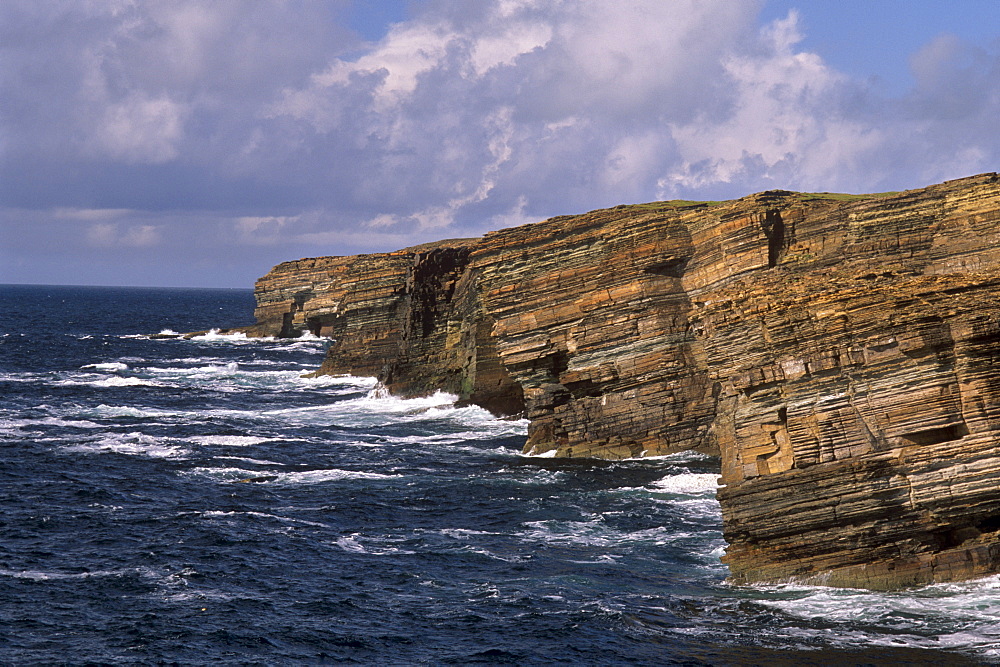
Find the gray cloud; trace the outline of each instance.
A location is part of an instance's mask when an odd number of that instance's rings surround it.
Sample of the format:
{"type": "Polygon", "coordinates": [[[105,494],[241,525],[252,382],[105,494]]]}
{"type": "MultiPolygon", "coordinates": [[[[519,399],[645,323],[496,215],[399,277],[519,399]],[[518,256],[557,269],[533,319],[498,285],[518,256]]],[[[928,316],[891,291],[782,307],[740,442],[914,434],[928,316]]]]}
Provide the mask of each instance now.
{"type": "Polygon", "coordinates": [[[665,198],[723,198],[775,187],[809,190],[876,191],[914,186],[996,168],[1000,142],[994,128],[1000,101],[1000,53],[944,34],[908,57],[917,85],[902,97],[888,98],[870,83],[852,80],[802,48],[796,14],[761,28],[757,3],[725,0],[604,2],[510,0],[424,3],[412,20],[394,25],[378,43],[365,43],[340,26],[347,2],[242,2],[238,0],[86,3],[13,0],[0,6],[0,242],[0,281],[162,283],[247,285],[273,263],[298,256],[388,249],[617,203],[665,198]]]}

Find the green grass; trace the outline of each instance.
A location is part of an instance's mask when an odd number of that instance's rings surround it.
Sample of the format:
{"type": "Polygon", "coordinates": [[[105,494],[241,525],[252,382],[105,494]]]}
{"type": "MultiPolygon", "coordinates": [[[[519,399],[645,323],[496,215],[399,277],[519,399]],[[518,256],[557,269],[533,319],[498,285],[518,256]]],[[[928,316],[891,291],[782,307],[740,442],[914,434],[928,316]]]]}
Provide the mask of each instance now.
{"type": "MultiPolygon", "coordinates": [[[[701,201],[676,199],[635,204],[622,204],[614,207],[610,210],[622,210],[660,212],[671,210],[709,208],[728,203],[736,200],[721,201],[717,200],[711,200],[701,201]]],[[[900,193],[894,192],[887,192],[864,194],[833,193],[827,192],[808,193],[790,192],[787,196],[803,201],[826,201],[849,202],[892,196],[900,193]]]]}
{"type": "Polygon", "coordinates": [[[662,201],[628,205],[624,205],[625,208],[651,210],[660,210],[664,208],[680,208],[709,207],[725,203],[721,201],[705,201],[683,200],[667,200],[662,201]]]}
{"type": "Polygon", "coordinates": [[[897,190],[888,192],[865,194],[829,193],[830,192],[812,193],[796,193],[799,198],[803,200],[822,200],[845,201],[855,201],[873,198],[885,197],[898,194],[897,190]]]}

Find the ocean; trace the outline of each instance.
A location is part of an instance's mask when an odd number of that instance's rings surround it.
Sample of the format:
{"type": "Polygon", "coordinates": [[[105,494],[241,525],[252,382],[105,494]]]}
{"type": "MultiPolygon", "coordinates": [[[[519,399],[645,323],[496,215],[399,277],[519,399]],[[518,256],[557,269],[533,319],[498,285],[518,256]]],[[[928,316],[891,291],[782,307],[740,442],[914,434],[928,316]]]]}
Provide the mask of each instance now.
{"type": "Polygon", "coordinates": [[[151,339],[150,334],[252,324],[253,297],[250,291],[0,285],[0,664],[234,664],[813,665],[979,664],[1000,661],[1000,577],[886,594],[795,585],[738,587],[727,584],[719,506],[714,498],[719,461],[696,453],[618,462],[523,457],[526,421],[498,419],[476,407],[457,408],[447,393],[409,401],[386,396],[370,377],[304,377],[320,364],[327,342],[317,338],[275,340],[212,333],[191,339],[151,339]]]}

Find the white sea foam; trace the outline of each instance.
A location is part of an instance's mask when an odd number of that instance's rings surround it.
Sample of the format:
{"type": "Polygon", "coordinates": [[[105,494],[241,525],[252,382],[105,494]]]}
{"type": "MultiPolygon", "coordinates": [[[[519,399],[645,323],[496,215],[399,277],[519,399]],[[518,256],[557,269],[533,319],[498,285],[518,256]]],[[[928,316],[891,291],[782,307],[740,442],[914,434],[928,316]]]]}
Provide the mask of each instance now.
{"type": "Polygon", "coordinates": [[[224,364],[214,364],[191,368],[163,367],[148,367],[144,369],[144,372],[162,375],[166,375],[180,377],[195,377],[207,375],[215,377],[222,375],[234,375],[240,371],[238,362],[229,362],[224,364]]]}
{"type": "MultiPolygon", "coordinates": [[[[371,392],[367,397],[339,401],[326,405],[284,409],[269,411],[261,414],[293,423],[316,425],[330,424],[334,425],[367,426],[390,422],[395,423],[428,419],[427,410],[433,407],[443,408],[451,406],[456,399],[453,395],[438,392],[431,396],[422,398],[406,399],[391,397],[373,397],[371,392]]],[[[453,414],[454,408],[450,410],[433,416],[441,417],[453,414]]]]}
{"type": "Polygon", "coordinates": [[[330,386],[346,386],[361,389],[367,389],[375,385],[378,382],[373,378],[342,375],[322,375],[316,376],[306,375],[301,371],[290,371],[297,374],[297,380],[307,386],[317,387],[330,386]]]}
{"type": "Polygon", "coordinates": [[[104,388],[114,388],[134,386],[144,386],[157,387],[168,386],[163,383],[155,380],[132,376],[108,375],[99,375],[91,373],[71,373],[51,383],[57,386],[86,386],[104,388]]]}
{"type": "MultiPolygon", "coordinates": [[[[474,406],[454,407],[457,396],[439,391],[425,397],[405,399],[383,395],[376,386],[366,397],[339,402],[335,406],[340,413],[335,423],[347,425],[373,425],[383,423],[403,423],[416,424],[429,421],[443,421],[463,427],[464,431],[448,434],[436,434],[424,436],[403,436],[398,440],[431,445],[455,445],[463,441],[525,435],[528,421],[500,419],[480,407],[474,406]]],[[[510,452],[497,448],[505,454],[510,452]]]]}
{"type": "Polygon", "coordinates": [[[45,417],[47,418],[31,419],[8,420],[1,423],[5,426],[19,427],[26,426],[49,426],[90,429],[99,428],[104,428],[103,425],[87,420],[79,420],[65,419],[57,417],[45,417]]]}
{"type": "Polygon", "coordinates": [[[650,484],[649,487],[655,491],[683,495],[701,495],[709,492],[714,493],[718,488],[718,481],[719,475],[715,473],[682,473],[680,474],[670,475],[650,484]]]}
{"type": "Polygon", "coordinates": [[[486,535],[497,535],[498,533],[469,529],[457,528],[446,529],[446,528],[428,531],[434,533],[439,534],[459,540],[468,540],[475,536],[486,535]]]}
{"type": "MultiPolygon", "coordinates": [[[[416,435],[396,436],[391,439],[393,444],[423,444],[442,447],[457,445],[473,440],[483,440],[509,436],[525,435],[526,425],[517,422],[513,422],[489,417],[476,425],[478,428],[450,433],[443,433],[427,435],[416,435]]],[[[471,447],[462,445],[451,449],[462,451],[483,451],[481,447],[471,447]]],[[[504,448],[495,448],[496,453],[512,454],[511,450],[504,448]]]]}
{"type": "Polygon", "coordinates": [[[245,341],[249,339],[244,332],[220,333],[220,329],[214,328],[205,333],[191,338],[191,340],[202,341],[216,341],[220,340],[225,341],[245,341]]]}
{"type": "Polygon", "coordinates": [[[524,524],[528,529],[519,535],[522,539],[543,542],[550,544],[567,544],[597,547],[618,547],[631,543],[665,545],[675,541],[676,533],[665,527],[660,527],[630,532],[618,531],[607,524],[599,517],[588,521],[540,521],[528,522],[524,524]]]}
{"type": "Polygon", "coordinates": [[[243,332],[239,331],[221,334],[219,329],[213,329],[203,334],[189,338],[189,340],[196,343],[212,345],[220,344],[239,345],[267,345],[269,349],[281,351],[296,351],[320,354],[324,353],[328,339],[319,337],[307,332],[295,339],[268,337],[249,337],[243,332]]]}
{"type": "Polygon", "coordinates": [[[213,510],[200,513],[204,518],[237,518],[245,516],[249,516],[259,518],[272,519],[283,523],[312,526],[323,528],[329,528],[328,524],[300,519],[292,518],[268,513],[252,511],[223,511],[213,510]]]}
{"type": "Polygon", "coordinates": [[[108,362],[104,363],[100,363],[88,364],[81,367],[83,369],[92,369],[104,371],[117,372],[127,371],[129,367],[127,364],[119,362],[108,362]]]}
{"type": "Polygon", "coordinates": [[[971,651],[983,656],[998,657],[1000,653],[1000,577],[995,575],[981,580],[927,586],[922,588],[896,592],[883,592],[798,585],[755,586],[760,604],[777,609],[793,617],[844,625],[845,631],[831,633],[844,644],[850,633],[846,628],[860,625],[885,628],[877,632],[865,632],[863,641],[884,646],[906,646],[971,651]]]}
{"type": "Polygon", "coordinates": [[[245,457],[223,456],[218,456],[214,459],[222,461],[238,461],[258,465],[283,466],[287,464],[272,461],[245,457]]]}
{"type": "Polygon", "coordinates": [[[184,440],[201,445],[210,446],[243,447],[255,445],[273,441],[275,439],[254,436],[236,435],[205,435],[201,436],[192,436],[184,440]]]}
{"type": "Polygon", "coordinates": [[[671,506],[683,512],[684,517],[690,520],[696,520],[700,522],[707,519],[721,519],[721,507],[714,494],[708,497],[685,499],[672,499],[669,501],[671,506]]]}
{"type": "Polygon", "coordinates": [[[277,475],[276,483],[309,484],[350,479],[385,480],[401,477],[396,475],[336,469],[326,469],[324,470],[316,470],[281,473],[277,475]]]}
{"type": "Polygon", "coordinates": [[[423,397],[405,399],[387,395],[383,387],[377,383],[365,397],[348,402],[353,404],[352,407],[364,408],[381,413],[422,413],[434,408],[438,409],[453,406],[459,397],[442,391],[438,391],[431,395],[423,397]]]}
{"type": "Polygon", "coordinates": [[[160,387],[165,386],[163,383],[135,377],[125,377],[113,376],[105,379],[89,382],[80,382],[75,384],[86,384],[96,387],[108,387],[112,388],[137,386],[160,387]]]}
{"type": "Polygon", "coordinates": [[[532,447],[532,449],[527,453],[522,455],[524,456],[534,458],[555,458],[558,453],[558,449],[553,449],[545,451],[540,453],[536,453],[537,449],[536,447],[532,447]]]}
{"type": "Polygon", "coordinates": [[[612,554],[602,554],[597,556],[594,560],[569,560],[571,563],[583,565],[598,565],[617,564],[621,556],[612,554]]]}
{"type": "Polygon", "coordinates": [[[0,577],[6,577],[39,581],[82,580],[94,578],[119,577],[134,575],[138,575],[144,578],[149,578],[154,576],[148,568],[135,568],[115,570],[100,570],[71,573],[52,571],[30,570],[15,570],[0,568],[0,577]]]}
{"type": "Polygon", "coordinates": [[[190,454],[186,449],[163,440],[138,432],[131,432],[124,434],[108,434],[98,439],[64,447],[62,451],[88,453],[113,453],[154,458],[180,458],[190,454]]]}
{"type": "Polygon", "coordinates": [[[398,474],[394,475],[337,469],[326,469],[302,471],[264,471],[233,468],[199,467],[191,470],[190,474],[205,476],[227,482],[249,482],[283,484],[312,484],[337,481],[363,479],[374,480],[378,479],[383,480],[399,478],[398,474]]]}
{"type": "Polygon", "coordinates": [[[290,391],[304,389],[341,388],[356,390],[367,389],[374,381],[367,378],[357,378],[342,376],[329,376],[309,377],[305,376],[305,370],[264,370],[245,368],[236,361],[223,364],[213,364],[198,366],[151,366],[141,370],[159,381],[181,386],[194,386],[220,392],[244,391],[257,389],[290,391]]]}
{"type": "Polygon", "coordinates": [[[0,373],[0,381],[11,383],[30,383],[49,378],[48,374],[36,373],[0,373]]]}
{"type": "Polygon", "coordinates": [[[336,541],[336,545],[345,551],[353,553],[372,555],[388,555],[411,554],[415,553],[414,551],[402,549],[394,546],[388,546],[380,544],[375,544],[374,538],[363,538],[358,532],[348,536],[342,536],[336,541]],[[368,543],[362,543],[363,540],[368,543]]]}
{"type": "Polygon", "coordinates": [[[101,418],[119,418],[123,417],[136,418],[147,418],[151,417],[158,418],[177,416],[177,413],[153,409],[143,409],[130,406],[117,406],[104,404],[102,403],[90,410],[83,412],[87,416],[91,416],[101,418]]]}
{"type": "Polygon", "coordinates": [[[188,365],[195,364],[207,365],[209,364],[218,365],[228,363],[223,357],[212,357],[202,356],[200,357],[188,357],[167,359],[163,360],[167,363],[188,364],[188,365]]]}

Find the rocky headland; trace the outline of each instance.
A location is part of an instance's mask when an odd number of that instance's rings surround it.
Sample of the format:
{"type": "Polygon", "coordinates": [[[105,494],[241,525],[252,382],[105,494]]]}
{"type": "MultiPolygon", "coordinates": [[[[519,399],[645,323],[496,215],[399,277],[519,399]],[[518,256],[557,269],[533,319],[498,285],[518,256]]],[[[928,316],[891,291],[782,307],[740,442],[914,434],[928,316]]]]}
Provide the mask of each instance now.
{"type": "Polygon", "coordinates": [[[796,581],[884,589],[979,576],[1000,571],[1000,177],[986,174],[910,191],[859,196],[770,191],[727,202],[662,202],[618,207],[492,232],[479,239],[451,240],[380,254],[302,259],[279,265],[256,283],[257,323],[246,331],[252,335],[293,337],[307,331],[333,339],[320,373],[376,376],[397,396],[416,396],[442,389],[501,415],[523,414],[531,421],[525,453],[615,459],[697,450],[721,456],[721,500],[729,566],[734,582],[796,581]]]}

